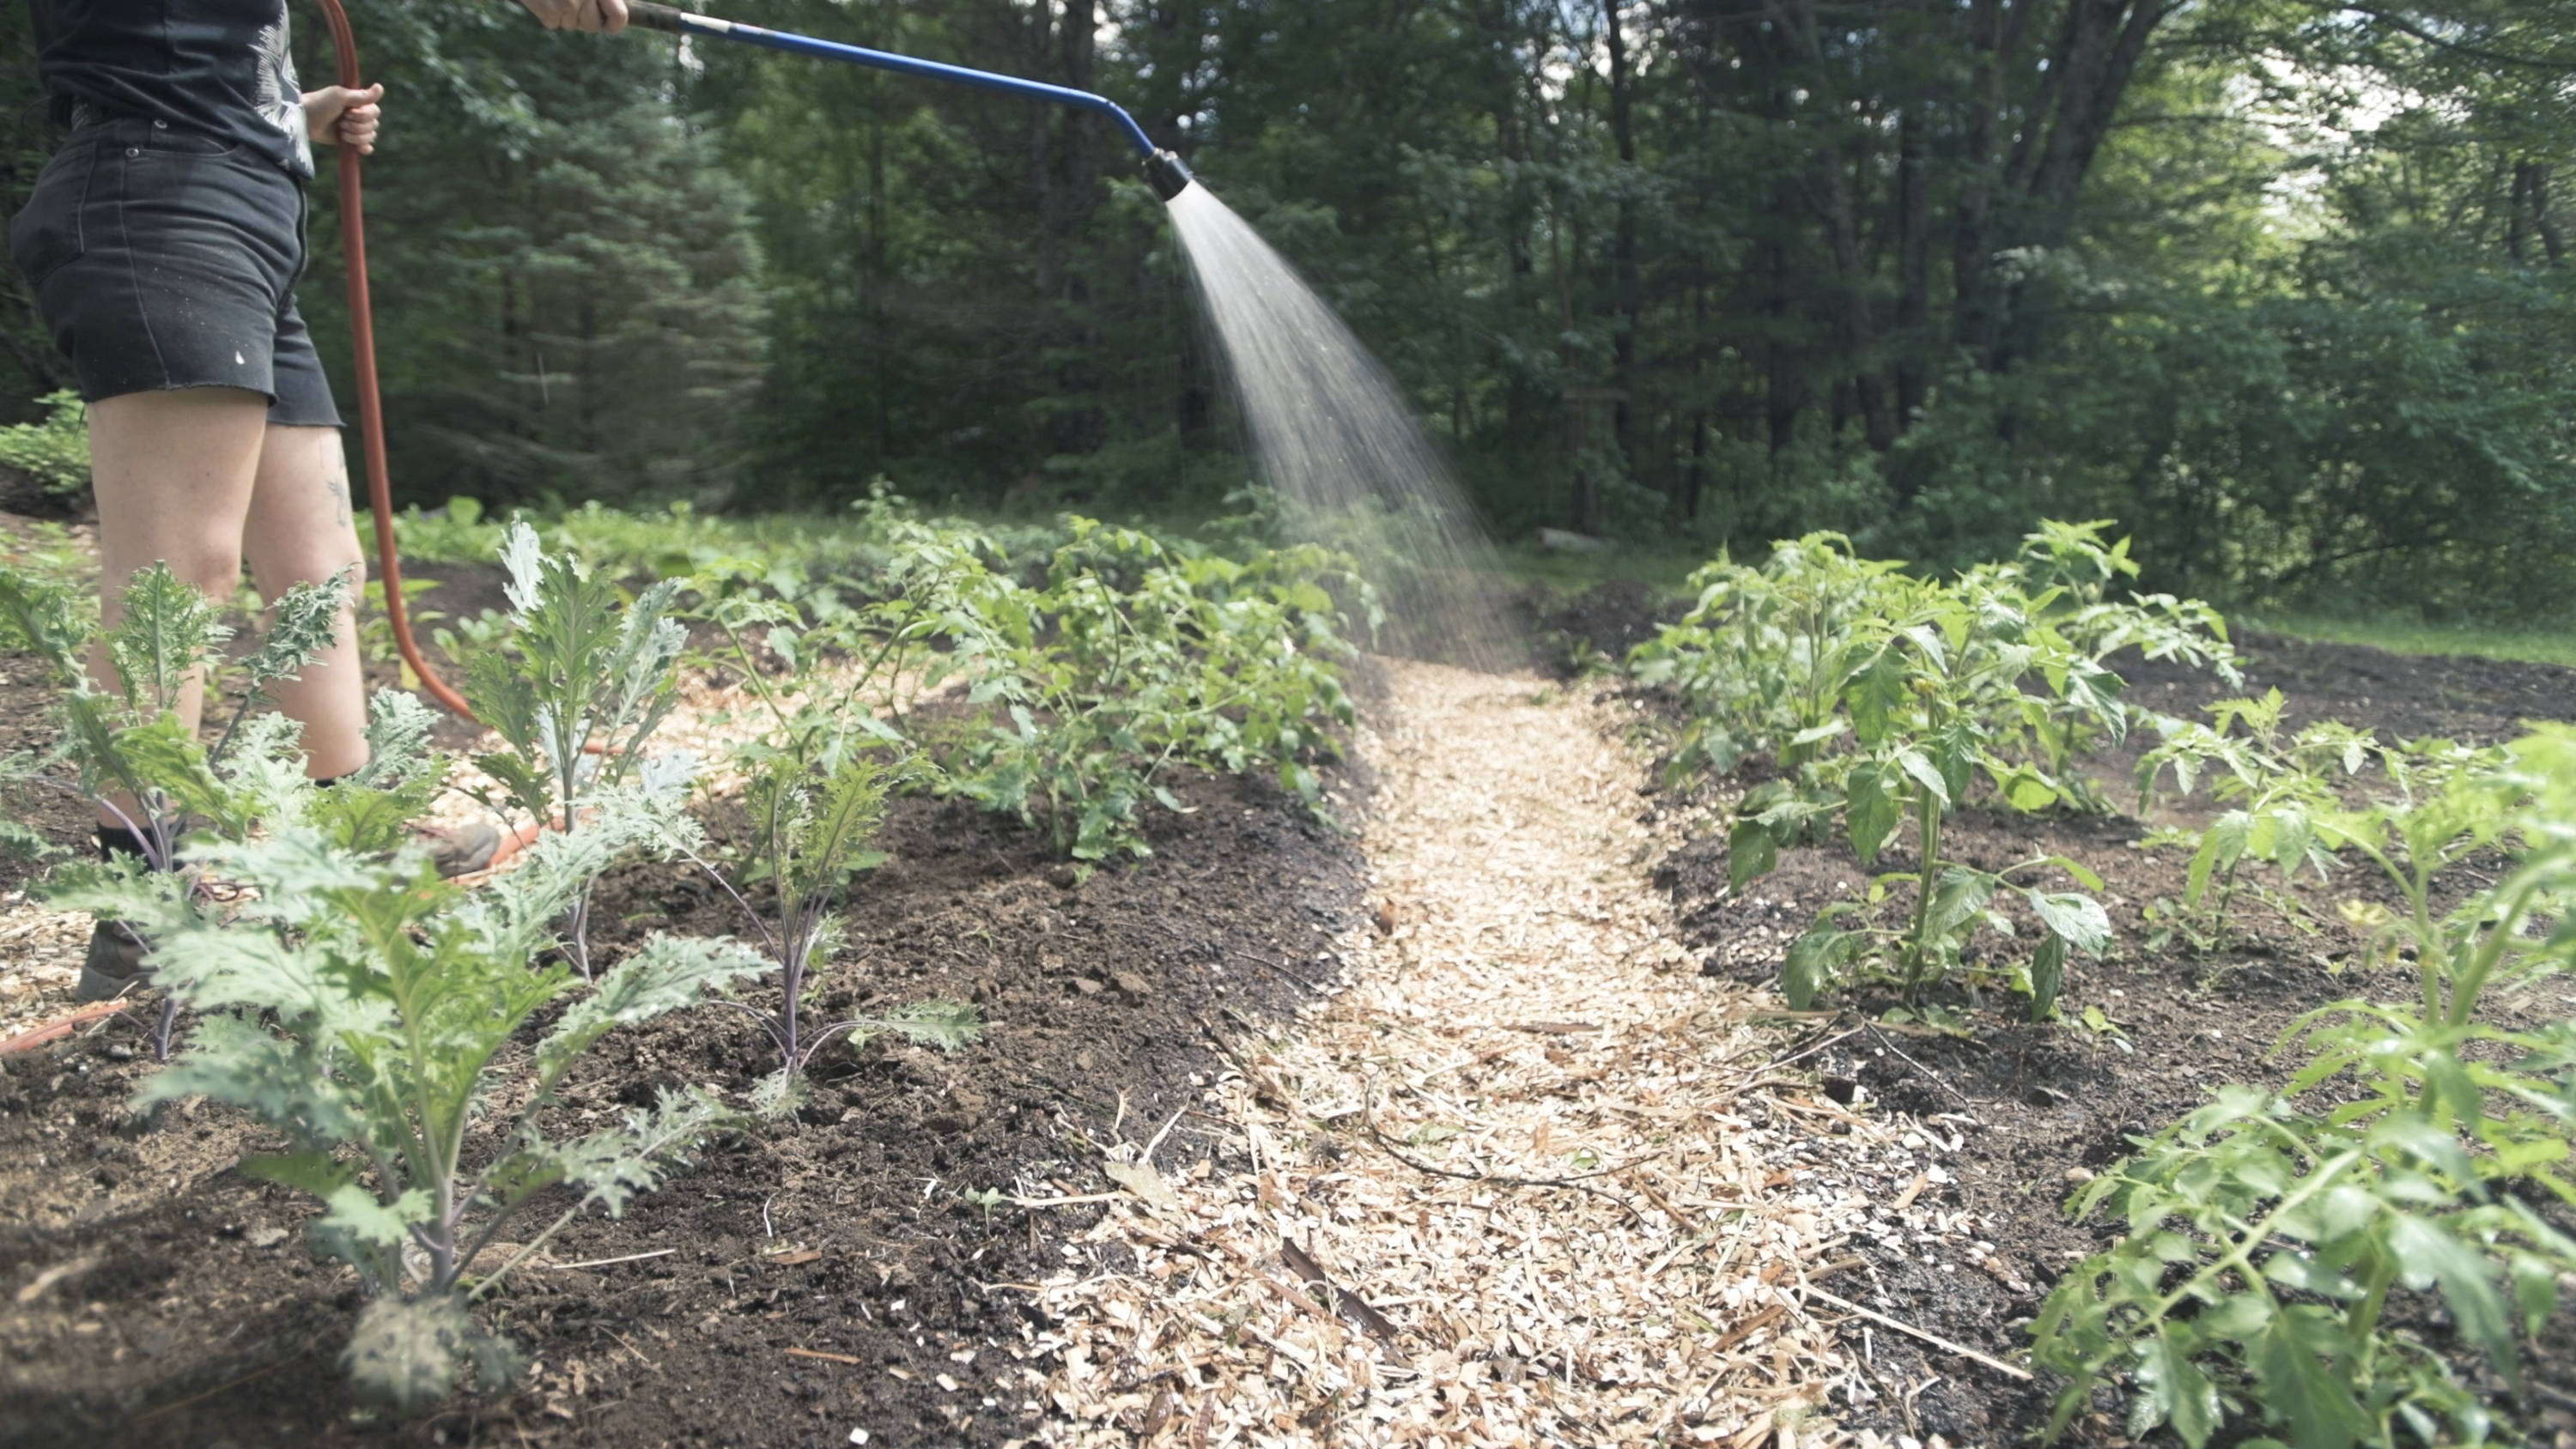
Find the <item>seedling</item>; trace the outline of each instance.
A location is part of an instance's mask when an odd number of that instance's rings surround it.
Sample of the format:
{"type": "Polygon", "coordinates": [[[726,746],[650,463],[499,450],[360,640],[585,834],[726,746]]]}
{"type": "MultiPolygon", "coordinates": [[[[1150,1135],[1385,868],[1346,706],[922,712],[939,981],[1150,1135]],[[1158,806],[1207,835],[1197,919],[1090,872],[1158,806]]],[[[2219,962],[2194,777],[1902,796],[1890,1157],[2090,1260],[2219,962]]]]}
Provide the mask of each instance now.
{"type": "Polygon", "coordinates": [[[933,620],[910,601],[888,602],[810,629],[779,605],[734,601],[717,609],[746,687],[759,702],[761,730],[734,750],[749,828],[737,857],[745,863],[738,884],[684,840],[673,840],[733,897],[757,931],[778,980],[780,999],[774,1010],[727,1003],[758,1020],[780,1054],[780,1068],[757,1093],[764,1111],[791,1108],[815,1057],[835,1039],[893,1033],[952,1050],[980,1035],[980,1016],[968,1005],[933,1001],[880,1016],[817,1021],[809,1009],[821,966],[839,943],[835,914],[859,875],[886,860],[869,845],[883,821],[889,789],[924,782],[931,774],[894,727],[875,713],[876,702],[893,699],[933,620]],[[747,631],[761,622],[769,625],[757,648],[747,631]],[[773,660],[782,672],[774,679],[762,666],[773,660]]]}

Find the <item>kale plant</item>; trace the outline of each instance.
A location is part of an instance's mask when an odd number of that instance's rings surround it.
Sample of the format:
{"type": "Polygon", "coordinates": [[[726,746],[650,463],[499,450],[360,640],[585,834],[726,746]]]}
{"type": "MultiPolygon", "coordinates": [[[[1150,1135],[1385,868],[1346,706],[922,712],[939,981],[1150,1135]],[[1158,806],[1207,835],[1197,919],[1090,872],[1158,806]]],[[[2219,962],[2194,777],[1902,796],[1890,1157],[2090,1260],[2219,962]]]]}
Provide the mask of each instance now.
{"type": "Polygon", "coordinates": [[[567,1071],[605,1032],[695,1004],[763,965],[734,942],[653,937],[569,1006],[524,1058],[508,1049],[517,1033],[574,986],[566,967],[533,965],[570,903],[604,864],[657,827],[629,793],[596,794],[591,818],[532,847],[520,868],[472,895],[439,881],[417,845],[387,856],[353,850],[336,791],[317,791],[280,763],[284,732],[263,728],[255,738],[268,765],[244,776],[268,826],[262,839],[194,843],[183,856],[252,889],[229,913],[195,895],[160,890],[132,872],[94,871],[69,894],[75,904],[136,921],[152,942],[156,978],[199,1013],[181,1056],[137,1091],[138,1106],[198,1095],[235,1105],[288,1139],[288,1151],[246,1159],[245,1170],[314,1195],[326,1208],[308,1230],[315,1247],[356,1267],[370,1295],[343,1361],[362,1387],[411,1410],[436,1402],[453,1387],[462,1362],[488,1385],[510,1372],[509,1344],[474,1321],[468,1306],[588,1207],[615,1215],[728,1116],[704,1090],[664,1091],[655,1104],[595,1132],[559,1137],[548,1119],[567,1071]],[[503,1232],[534,1210],[550,1215],[504,1259],[494,1251],[503,1232]]]}
{"type": "Polygon", "coordinates": [[[908,600],[887,601],[810,627],[783,605],[735,600],[719,604],[714,616],[725,630],[745,685],[757,703],[749,734],[733,751],[748,829],[731,854],[740,866],[738,883],[696,851],[694,842],[673,840],[734,897],[760,937],[778,978],[779,1003],[766,1011],[741,1002],[726,1003],[758,1020],[779,1052],[781,1067],[756,1094],[767,1112],[792,1107],[816,1055],[837,1039],[893,1033],[951,1050],[974,1040],[982,1026],[972,1006],[936,1000],[877,1017],[819,1019],[813,1008],[822,970],[840,940],[834,915],[860,875],[886,859],[869,845],[882,823],[890,788],[924,783],[934,774],[876,707],[899,697],[919,644],[937,622],[908,600]],[[756,642],[748,631],[767,625],[756,642]]]}
{"type": "Polygon", "coordinates": [[[136,572],[123,597],[121,620],[100,633],[70,583],[0,565],[0,613],[48,666],[62,689],[63,738],[49,755],[19,758],[10,766],[14,774],[73,792],[97,804],[137,837],[153,870],[174,869],[179,841],[193,824],[236,836],[248,832],[256,810],[223,785],[219,772],[256,706],[268,701],[267,687],[296,674],[331,644],[346,596],[347,576],[292,588],[276,602],[266,636],[245,657],[227,666],[223,647],[233,635],[214,603],[158,563],[136,572]],[[217,699],[229,684],[232,694],[217,740],[205,745],[185,728],[177,711],[184,691],[202,680],[217,699]],[[115,684],[102,691],[90,681],[86,663],[94,644],[108,663],[115,684]]]}
{"type": "MultiPolygon", "coordinates": [[[[508,749],[475,757],[475,764],[500,784],[509,801],[543,828],[568,829],[599,796],[635,778],[675,816],[689,766],[683,757],[647,766],[642,744],[678,702],[678,668],[687,633],[670,614],[682,580],[659,581],[628,604],[613,581],[591,575],[570,554],[547,556],[530,526],[515,521],[505,534],[501,557],[510,578],[505,590],[511,609],[504,647],[475,652],[468,661],[464,690],[478,718],[500,735],[508,749]]],[[[585,979],[596,971],[587,937],[592,881],[569,900],[562,948],[585,979]]]]}

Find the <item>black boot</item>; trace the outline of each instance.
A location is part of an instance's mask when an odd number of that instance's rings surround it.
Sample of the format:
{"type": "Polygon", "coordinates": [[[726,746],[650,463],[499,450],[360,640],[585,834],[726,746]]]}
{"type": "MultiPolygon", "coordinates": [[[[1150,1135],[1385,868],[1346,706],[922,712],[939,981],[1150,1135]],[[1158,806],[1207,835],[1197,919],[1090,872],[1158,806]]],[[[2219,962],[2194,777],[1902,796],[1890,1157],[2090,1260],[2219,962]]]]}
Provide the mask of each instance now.
{"type": "Polygon", "coordinates": [[[96,921],[76,990],[75,999],[84,1003],[110,1000],[132,993],[148,983],[150,972],[143,959],[149,948],[137,932],[124,922],[103,919],[96,921]]]}
{"type": "MultiPolygon", "coordinates": [[[[74,995],[83,1003],[111,1000],[132,993],[148,983],[150,972],[143,959],[150,949],[137,930],[126,922],[97,919],[74,995]]],[[[103,861],[122,856],[142,857],[146,854],[142,841],[134,832],[120,827],[100,826],[96,833],[98,854],[103,861]]]]}

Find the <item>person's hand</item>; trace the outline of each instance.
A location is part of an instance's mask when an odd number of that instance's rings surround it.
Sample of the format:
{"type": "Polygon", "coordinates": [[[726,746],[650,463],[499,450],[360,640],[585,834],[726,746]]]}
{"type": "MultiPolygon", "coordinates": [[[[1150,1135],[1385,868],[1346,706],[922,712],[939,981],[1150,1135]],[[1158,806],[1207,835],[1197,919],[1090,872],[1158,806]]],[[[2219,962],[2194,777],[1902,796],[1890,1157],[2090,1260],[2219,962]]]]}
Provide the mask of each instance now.
{"type": "Polygon", "coordinates": [[[385,88],[380,83],[362,91],[333,86],[306,93],[301,98],[310,139],[318,144],[351,146],[364,156],[372,153],[381,125],[381,100],[385,88]]]}
{"type": "Polygon", "coordinates": [[[608,33],[621,32],[629,22],[626,0],[522,0],[523,5],[546,28],[608,33]]]}

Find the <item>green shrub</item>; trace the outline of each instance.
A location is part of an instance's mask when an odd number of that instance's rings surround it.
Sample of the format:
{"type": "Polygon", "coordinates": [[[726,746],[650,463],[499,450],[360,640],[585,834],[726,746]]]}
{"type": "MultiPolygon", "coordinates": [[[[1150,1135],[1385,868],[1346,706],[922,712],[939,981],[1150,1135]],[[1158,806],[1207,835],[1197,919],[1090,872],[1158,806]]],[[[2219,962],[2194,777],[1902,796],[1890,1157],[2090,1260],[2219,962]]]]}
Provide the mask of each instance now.
{"type": "Polygon", "coordinates": [[[57,391],[40,400],[50,411],[45,421],[0,427],[0,465],[16,469],[38,480],[50,493],[75,494],[87,489],[92,478],[85,404],[75,391],[57,391]]]}

